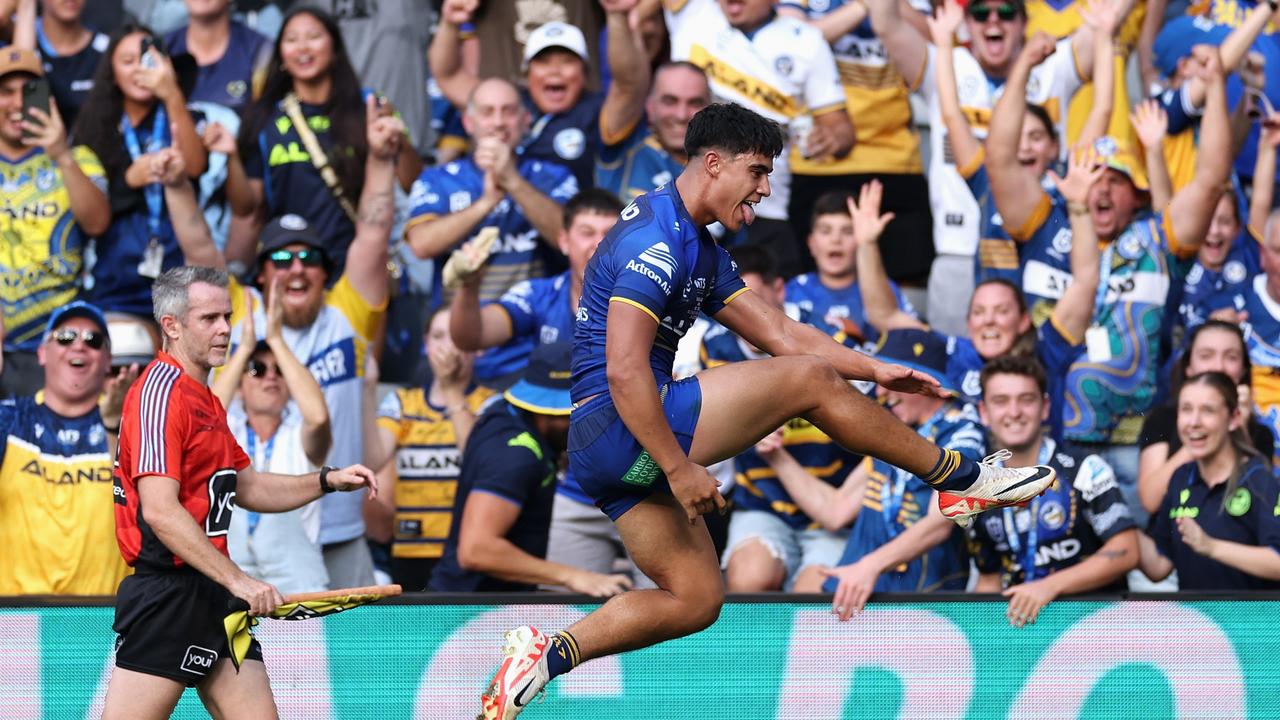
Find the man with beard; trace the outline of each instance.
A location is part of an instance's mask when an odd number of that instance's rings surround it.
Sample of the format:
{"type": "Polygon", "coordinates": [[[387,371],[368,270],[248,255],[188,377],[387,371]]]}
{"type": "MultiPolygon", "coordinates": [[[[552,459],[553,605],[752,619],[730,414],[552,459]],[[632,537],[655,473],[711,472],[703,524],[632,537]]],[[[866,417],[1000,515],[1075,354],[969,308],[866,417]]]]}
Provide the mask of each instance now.
{"type": "Polygon", "coordinates": [[[669,62],[656,69],[651,90],[645,105],[646,120],[621,142],[604,148],[596,165],[595,178],[597,186],[610,192],[626,201],[673,180],[679,175],[688,159],[684,149],[685,133],[692,115],[710,102],[710,88],[703,70],[696,65],[686,62],[669,62]]]}
{"type": "MultiPolygon", "coordinates": [[[[254,312],[254,326],[263,334],[268,326],[263,296],[277,288],[283,291],[283,340],[321,385],[332,422],[333,446],[326,459],[330,465],[347,466],[362,460],[362,379],[372,340],[385,315],[389,292],[386,266],[389,238],[394,218],[395,163],[404,128],[396,117],[370,117],[367,132],[369,148],[365,184],[359,203],[355,232],[342,275],[326,290],[333,263],[324,252],[324,240],[298,215],[285,215],[270,222],[261,233],[256,277],[260,290],[250,290],[251,308],[238,282],[231,281],[232,321],[238,325],[245,312],[254,312]]],[[[346,494],[325,496],[321,508],[320,539],[332,588],[374,584],[373,567],[365,541],[361,497],[346,494]]]]}

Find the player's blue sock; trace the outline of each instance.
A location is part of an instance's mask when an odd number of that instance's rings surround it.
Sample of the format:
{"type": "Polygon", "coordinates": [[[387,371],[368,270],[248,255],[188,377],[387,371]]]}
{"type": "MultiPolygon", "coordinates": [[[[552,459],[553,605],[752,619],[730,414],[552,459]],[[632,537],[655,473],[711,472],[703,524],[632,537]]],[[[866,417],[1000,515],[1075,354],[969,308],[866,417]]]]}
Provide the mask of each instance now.
{"type": "Polygon", "coordinates": [[[940,456],[933,469],[923,478],[926,483],[938,490],[961,492],[968,489],[978,478],[980,470],[978,464],[953,450],[940,448],[940,456]]]}
{"type": "Polygon", "coordinates": [[[550,679],[554,678],[573,669],[581,662],[577,642],[568,631],[561,631],[550,637],[550,645],[547,652],[547,666],[550,679]]]}

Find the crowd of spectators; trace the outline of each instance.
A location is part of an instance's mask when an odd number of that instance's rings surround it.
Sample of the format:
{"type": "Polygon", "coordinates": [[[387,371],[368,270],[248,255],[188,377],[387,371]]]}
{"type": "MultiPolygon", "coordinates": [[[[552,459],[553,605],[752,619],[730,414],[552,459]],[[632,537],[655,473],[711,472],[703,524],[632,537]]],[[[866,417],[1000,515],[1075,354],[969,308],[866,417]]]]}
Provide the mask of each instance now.
{"type": "MultiPolygon", "coordinates": [[[[362,462],[377,470],[383,489],[375,501],[343,492],[279,516],[238,511],[228,531],[233,560],[286,592],[398,582],[411,591],[564,590],[607,596],[650,582],[631,567],[613,526],[566,471],[569,352],[587,261],[630,200],[680,175],[688,120],[710,102],[739,103],[784,126],[789,139],[751,224],[737,234],[712,226],[750,288],[780,310],[842,342],[932,375],[950,395],[944,400],[863,387],[927,439],[978,460],[1054,466],[1061,482],[1027,507],[990,512],[963,530],[939,515],[935,494],[918,476],[844,450],[801,417],[716,469],[731,510],[709,520],[731,591],[833,592],[845,618],[877,591],[1004,591],[1017,626],[1062,594],[1147,587],[1244,590],[1280,588],[1280,483],[1272,471],[1280,435],[1280,212],[1273,210],[1280,136],[1280,26],[1275,4],[1212,0],[1187,7],[1158,0],[553,0],[534,3],[481,0],[0,0],[1,366],[0,543],[15,552],[0,568],[0,594],[110,594],[127,569],[113,551],[111,462],[124,391],[162,347],[152,316],[151,281],[184,263],[231,272],[233,346],[212,387],[254,468],[288,475],[362,462]],[[484,265],[459,282],[449,263],[484,265]]],[[[687,332],[675,359],[678,378],[762,353],[708,317],[687,332]]]]}

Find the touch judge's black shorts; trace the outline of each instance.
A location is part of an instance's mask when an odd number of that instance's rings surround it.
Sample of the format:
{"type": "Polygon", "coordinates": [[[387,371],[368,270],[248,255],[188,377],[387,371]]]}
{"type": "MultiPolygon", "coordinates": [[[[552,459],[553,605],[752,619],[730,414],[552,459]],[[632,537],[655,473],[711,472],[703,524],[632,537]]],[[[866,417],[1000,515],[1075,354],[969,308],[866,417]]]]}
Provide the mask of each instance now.
{"type": "MultiPolygon", "coordinates": [[[[220,659],[230,657],[223,620],[234,608],[235,598],[224,588],[196,571],[181,568],[173,572],[135,574],[124,579],[117,592],[114,630],[117,634],[115,665],[121,668],[171,679],[188,687],[196,686],[210,673],[220,659]]],[[[261,647],[255,638],[245,659],[262,661],[261,647]]]]}

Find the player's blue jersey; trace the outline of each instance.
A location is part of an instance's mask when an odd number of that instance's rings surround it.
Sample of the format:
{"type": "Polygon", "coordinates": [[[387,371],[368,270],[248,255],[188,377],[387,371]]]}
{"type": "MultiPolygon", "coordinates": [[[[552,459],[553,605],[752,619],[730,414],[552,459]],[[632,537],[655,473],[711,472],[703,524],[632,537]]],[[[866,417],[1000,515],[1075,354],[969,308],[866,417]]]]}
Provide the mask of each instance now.
{"type": "Polygon", "coordinates": [[[659,385],[671,381],[675,352],[679,341],[702,312],[712,316],[746,289],[729,254],[716,243],[706,228],[697,224],[690,216],[673,183],[638,197],[622,211],[620,219],[600,244],[587,266],[575,326],[572,369],[573,373],[572,398],[576,402],[608,390],[605,362],[607,316],[612,302],[626,303],[650,315],[659,325],[653,346],[648,350],[651,368],[659,385]]]}
{"type": "MultiPolygon", "coordinates": [[[[792,278],[786,285],[785,291],[786,305],[792,317],[807,316],[805,322],[835,337],[842,333],[855,340],[859,346],[869,349],[879,339],[879,332],[867,321],[859,287],[857,281],[844,288],[829,288],[822,283],[816,273],[807,273],[792,278]]],[[[897,285],[889,282],[900,310],[916,318],[916,311],[897,285]]]]}
{"type": "Polygon", "coordinates": [[[1046,189],[1039,205],[1023,228],[1007,228],[1008,234],[1020,243],[1021,285],[1033,323],[1037,328],[1048,319],[1054,307],[1071,281],[1070,255],[1072,243],[1072,234],[1065,200],[1056,188],[1046,189]]]}
{"type": "Polygon", "coordinates": [[[569,271],[549,278],[536,278],[520,282],[508,289],[495,303],[506,312],[511,324],[512,336],[505,344],[485,350],[476,360],[474,374],[476,380],[483,381],[508,375],[524,368],[534,347],[540,344],[547,344],[571,337],[573,325],[573,309],[571,305],[569,271]]]}
{"type": "Polygon", "coordinates": [[[1204,323],[1214,309],[1229,306],[1235,296],[1249,292],[1251,280],[1260,273],[1261,269],[1255,254],[1250,251],[1250,246],[1257,244],[1247,227],[1234,239],[1226,261],[1221,270],[1210,270],[1197,261],[1190,268],[1183,283],[1182,298],[1179,308],[1180,323],[1188,331],[1204,323]]]}
{"type": "Polygon", "coordinates": [[[975,284],[994,279],[1003,279],[1018,286],[1021,280],[1018,244],[1004,231],[1002,219],[995,206],[988,172],[984,164],[985,153],[980,151],[967,167],[957,168],[977,202],[979,210],[979,237],[978,252],[974,254],[975,284]]]}
{"type": "MultiPolygon", "coordinates": [[[[497,375],[505,375],[523,368],[527,363],[528,355],[536,345],[554,343],[572,337],[574,326],[574,310],[572,306],[570,270],[550,278],[541,278],[523,282],[513,287],[496,302],[509,316],[512,329],[512,339],[504,345],[486,352],[478,362],[496,350],[508,350],[514,359],[503,364],[497,375]]],[[[589,506],[594,502],[581,488],[570,472],[565,472],[557,485],[557,492],[589,506]]]]}
{"type": "MultiPolygon", "coordinates": [[[[892,540],[926,515],[932,501],[932,488],[918,477],[882,461],[867,457],[863,462],[869,465],[869,475],[861,507],[839,565],[852,564],[892,540]]],[[[953,531],[947,540],[934,547],[915,560],[882,573],[874,588],[874,592],[924,592],[942,590],[962,590],[966,584],[969,568],[962,533],[953,531]]],[[[916,430],[920,435],[941,447],[953,450],[974,461],[980,460],[985,452],[984,432],[976,412],[971,405],[952,402],[947,404],[916,430]]],[[[837,585],[833,577],[824,583],[823,591],[834,592],[837,585]]]]}
{"type": "MultiPolygon", "coordinates": [[[[481,284],[480,294],[481,300],[494,300],[518,282],[562,269],[562,255],[539,239],[539,235],[518,204],[508,195],[473,229],[473,233],[485,227],[498,227],[500,235],[486,266],[487,270],[481,284]]],[[[471,156],[465,156],[443,166],[425,168],[411,189],[409,227],[467,208],[484,194],[484,173],[476,165],[471,156]]],[[[519,161],[519,174],[537,190],[562,205],[578,193],[578,184],[567,168],[550,162],[524,158],[519,161]]],[[[443,261],[436,263],[436,287],[440,287],[440,275],[444,265],[443,261]]]]}
{"type": "Polygon", "coordinates": [[[684,165],[663,148],[644,121],[619,144],[603,147],[595,167],[595,186],[607,190],[626,202],[656,187],[672,182],[682,172],[684,165]]]}
{"type": "Polygon", "coordinates": [[[1158,377],[1171,319],[1176,315],[1176,301],[1182,277],[1181,262],[1175,255],[1178,247],[1167,216],[1149,215],[1133,222],[1102,253],[1101,301],[1095,307],[1093,322],[1107,331],[1109,338],[1108,357],[1081,356],[1066,372],[1064,434],[1069,441],[1135,444],[1145,412],[1155,405],[1162,378],[1158,377]]]}

